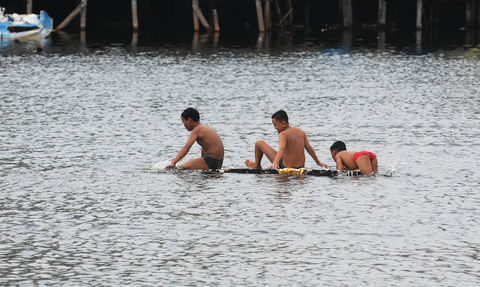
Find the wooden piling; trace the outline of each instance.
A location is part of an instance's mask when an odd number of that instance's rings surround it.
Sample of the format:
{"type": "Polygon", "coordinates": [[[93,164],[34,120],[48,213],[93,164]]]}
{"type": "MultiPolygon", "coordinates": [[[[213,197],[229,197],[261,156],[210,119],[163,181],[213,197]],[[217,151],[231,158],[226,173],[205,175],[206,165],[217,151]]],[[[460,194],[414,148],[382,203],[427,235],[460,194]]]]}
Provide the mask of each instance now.
{"type": "Polygon", "coordinates": [[[476,5],[475,0],[466,0],[466,28],[472,28],[476,26],[475,20],[476,12],[476,5]]]}
{"type": "Polygon", "coordinates": [[[276,10],[278,18],[278,21],[281,21],[282,17],[280,6],[278,2],[278,0],[274,0],[275,2],[276,10]]]}
{"type": "Polygon", "coordinates": [[[308,32],[309,28],[310,18],[310,7],[309,3],[306,3],[304,9],[304,30],[308,32]]]}
{"type": "MultiPolygon", "coordinates": [[[[290,30],[293,30],[293,14],[294,13],[290,12],[290,30]]],[[[292,0],[288,0],[289,10],[293,11],[293,9],[292,0]]]]}
{"type": "Polygon", "coordinates": [[[138,31],[138,21],[137,4],[137,0],[133,0],[131,1],[132,13],[132,19],[133,29],[134,31],[138,31]]]}
{"type": "Polygon", "coordinates": [[[198,0],[192,0],[192,7],[194,12],[204,27],[207,31],[210,31],[210,26],[203,15],[200,8],[199,9],[198,0]]]}
{"type": "Polygon", "coordinates": [[[387,3],[385,0],[379,0],[378,15],[378,28],[383,29],[385,26],[386,21],[387,3]]]}
{"type": "Polygon", "coordinates": [[[32,1],[34,0],[27,0],[26,7],[27,5],[27,14],[32,14],[33,9],[32,8],[33,5],[32,1]]]}
{"type": "Polygon", "coordinates": [[[287,13],[281,20],[278,24],[277,27],[280,27],[290,14],[292,13],[293,9],[290,9],[288,13],[287,11],[287,13]]]}
{"type": "Polygon", "coordinates": [[[266,30],[270,30],[271,28],[271,9],[270,0],[265,0],[264,18],[265,24],[265,28],[266,30]]]}
{"type": "Polygon", "coordinates": [[[352,3],[351,0],[342,0],[343,20],[343,25],[345,29],[349,29],[352,27],[353,21],[352,3]]]}
{"type": "Polygon", "coordinates": [[[217,11],[216,9],[213,9],[214,26],[214,30],[215,32],[219,32],[220,30],[217,11]]]}
{"type": "Polygon", "coordinates": [[[379,50],[381,51],[385,50],[386,45],[386,40],[385,29],[381,29],[377,31],[378,47],[379,50]]]}
{"type": "Polygon", "coordinates": [[[423,4],[423,0],[417,0],[417,17],[416,26],[417,30],[422,30],[422,16],[423,4]]]}
{"type": "Polygon", "coordinates": [[[479,37],[476,38],[480,41],[480,0],[477,0],[476,11],[477,11],[476,18],[476,23],[477,21],[476,25],[478,29],[477,28],[479,36],[479,37]]]}
{"type": "Polygon", "coordinates": [[[430,1],[429,12],[428,22],[430,27],[433,28],[434,20],[435,8],[435,4],[436,4],[434,0],[430,1]]]}
{"type": "Polygon", "coordinates": [[[80,13],[86,8],[87,4],[87,0],[82,0],[82,2],[71,12],[69,16],[57,26],[56,30],[61,30],[67,25],[80,13]]]}
{"type": "Polygon", "coordinates": [[[199,20],[197,16],[197,15],[193,9],[193,16],[194,30],[195,32],[199,32],[200,31],[200,27],[199,20]]]}
{"type": "Polygon", "coordinates": [[[261,0],[256,0],[257,16],[259,28],[260,33],[265,31],[265,29],[262,10],[261,0]]]}
{"type": "Polygon", "coordinates": [[[80,26],[80,27],[83,32],[86,28],[86,20],[87,4],[87,0],[83,0],[84,4],[84,6],[81,11],[80,26]]]}

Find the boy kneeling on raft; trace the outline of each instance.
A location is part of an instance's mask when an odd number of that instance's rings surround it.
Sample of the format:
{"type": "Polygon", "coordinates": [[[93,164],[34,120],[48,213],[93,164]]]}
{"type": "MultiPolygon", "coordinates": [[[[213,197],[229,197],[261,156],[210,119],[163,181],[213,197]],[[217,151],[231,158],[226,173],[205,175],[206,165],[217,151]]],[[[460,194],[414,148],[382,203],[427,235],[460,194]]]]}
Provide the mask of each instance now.
{"type": "Polygon", "coordinates": [[[341,141],[337,141],[332,145],[330,149],[332,158],[336,163],[336,169],[341,170],[345,169],[352,170],[360,169],[361,173],[365,175],[378,174],[378,169],[377,156],[373,153],[366,151],[355,152],[353,151],[346,151],[346,147],[345,143],[341,141]]]}

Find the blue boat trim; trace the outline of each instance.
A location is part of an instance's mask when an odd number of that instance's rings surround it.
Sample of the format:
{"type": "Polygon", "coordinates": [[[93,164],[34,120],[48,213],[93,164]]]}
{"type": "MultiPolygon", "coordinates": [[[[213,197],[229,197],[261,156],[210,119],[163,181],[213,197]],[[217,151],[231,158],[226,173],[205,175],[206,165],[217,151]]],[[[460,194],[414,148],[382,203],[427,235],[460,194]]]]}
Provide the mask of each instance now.
{"type": "Polygon", "coordinates": [[[53,28],[53,19],[49,16],[47,12],[41,10],[39,17],[39,24],[15,24],[11,21],[4,22],[0,22],[0,39],[10,39],[37,35],[44,38],[48,36],[51,32],[53,28]]]}

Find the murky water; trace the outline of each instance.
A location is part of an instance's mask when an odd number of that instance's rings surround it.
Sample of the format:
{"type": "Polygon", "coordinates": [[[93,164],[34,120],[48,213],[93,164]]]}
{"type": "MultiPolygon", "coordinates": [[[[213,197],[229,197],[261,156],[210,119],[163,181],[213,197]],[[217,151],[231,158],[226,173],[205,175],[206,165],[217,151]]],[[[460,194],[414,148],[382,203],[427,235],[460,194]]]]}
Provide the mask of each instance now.
{"type": "MultiPolygon", "coordinates": [[[[62,33],[42,42],[46,48],[40,54],[34,52],[37,42],[2,42],[0,49],[0,254],[0,284],[7,286],[178,286],[195,285],[340,286],[474,286],[480,284],[479,164],[480,130],[480,57],[475,47],[459,45],[419,45],[415,42],[403,44],[375,43],[336,35],[298,40],[286,38],[251,37],[239,44],[230,39],[199,37],[173,43],[151,44],[129,39],[109,43],[62,33]],[[328,178],[300,176],[224,174],[157,170],[175,156],[188,137],[179,115],[188,106],[198,107],[202,122],[213,127],[221,136],[226,148],[225,167],[242,167],[245,159],[253,159],[253,143],[260,138],[276,146],[278,137],[269,119],[278,108],[287,110],[292,125],[303,128],[321,161],[334,166],[328,149],[335,140],[344,140],[350,150],[371,150],[378,155],[380,172],[393,177],[328,178]]],[[[201,149],[196,145],[186,158],[198,157],[201,149]]],[[[315,168],[313,160],[307,156],[306,167],[315,168]]]]}

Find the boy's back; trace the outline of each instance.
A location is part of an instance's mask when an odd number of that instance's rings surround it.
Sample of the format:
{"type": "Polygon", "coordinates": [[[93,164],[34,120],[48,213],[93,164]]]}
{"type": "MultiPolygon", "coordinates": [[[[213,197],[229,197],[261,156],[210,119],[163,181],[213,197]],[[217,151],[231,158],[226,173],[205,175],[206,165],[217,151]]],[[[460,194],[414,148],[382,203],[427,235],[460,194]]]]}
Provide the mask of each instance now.
{"type": "Polygon", "coordinates": [[[304,149],[306,150],[318,165],[327,168],[325,164],[320,162],[317,157],[314,150],[309,143],[306,135],[302,129],[291,127],[288,122],[288,117],[285,111],[281,110],[275,113],[272,117],[272,122],[279,135],[279,144],[278,151],[273,148],[264,141],[262,140],[257,140],[255,144],[255,161],[247,160],[246,159],[245,164],[247,167],[252,169],[261,168],[261,161],[264,154],[273,163],[267,168],[299,168],[304,167],[305,159],[304,149]]]}
{"type": "Polygon", "coordinates": [[[338,153],[335,160],[336,160],[337,166],[337,170],[340,170],[344,168],[339,167],[339,163],[338,159],[342,160],[340,162],[340,164],[341,164],[347,168],[349,170],[355,170],[359,168],[353,159],[353,155],[356,153],[353,151],[342,151],[338,153]]]}
{"type": "Polygon", "coordinates": [[[305,145],[305,133],[301,128],[290,127],[280,133],[279,137],[281,142],[283,136],[286,142],[285,146],[285,150],[282,157],[284,166],[288,166],[299,167],[304,165],[305,161],[305,155],[304,151],[305,145]]]}

